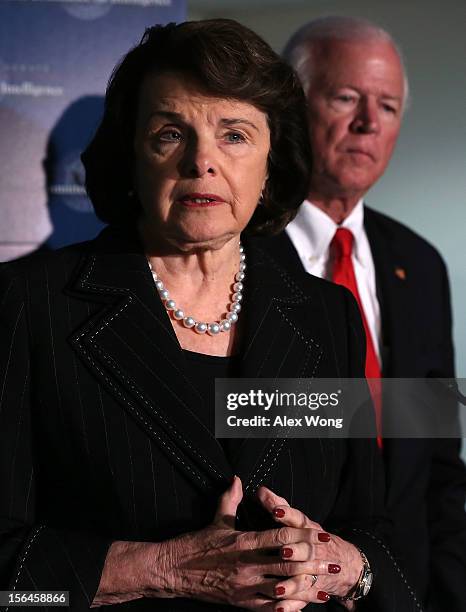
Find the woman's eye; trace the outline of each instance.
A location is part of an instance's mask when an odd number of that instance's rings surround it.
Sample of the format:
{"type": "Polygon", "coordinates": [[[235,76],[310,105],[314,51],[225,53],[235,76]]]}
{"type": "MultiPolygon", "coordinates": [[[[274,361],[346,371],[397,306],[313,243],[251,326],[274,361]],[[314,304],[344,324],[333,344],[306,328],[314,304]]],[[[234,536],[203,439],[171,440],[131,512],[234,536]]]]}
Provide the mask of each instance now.
{"type": "Polygon", "coordinates": [[[182,137],[181,133],[176,130],[165,130],[159,134],[159,139],[161,142],[176,143],[181,141],[182,137]]]}
{"type": "Polygon", "coordinates": [[[240,133],[234,132],[230,132],[226,134],[226,140],[229,142],[234,144],[243,142],[245,141],[245,137],[240,133]]]}

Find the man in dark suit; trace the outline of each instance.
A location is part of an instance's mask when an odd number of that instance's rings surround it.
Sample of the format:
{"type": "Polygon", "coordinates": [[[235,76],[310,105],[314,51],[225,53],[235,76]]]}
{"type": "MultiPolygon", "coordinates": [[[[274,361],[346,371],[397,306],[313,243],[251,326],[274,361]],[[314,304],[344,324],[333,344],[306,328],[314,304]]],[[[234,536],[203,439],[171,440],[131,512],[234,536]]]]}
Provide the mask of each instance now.
{"type": "MultiPolygon", "coordinates": [[[[342,265],[361,308],[367,339],[366,375],[414,378],[454,376],[450,299],[446,268],[438,252],[422,238],[398,222],[367,207],[363,197],[385,171],[396,143],[408,94],[407,80],[400,54],[390,35],[365,20],[330,17],[316,20],[302,27],[289,41],[284,54],[300,75],[309,104],[309,131],[314,163],[308,198],[284,233],[268,242],[269,246],[290,268],[303,267],[307,272],[340,282],[342,265]],[[343,262],[345,248],[349,257],[343,262]]],[[[466,611],[466,516],[464,511],[466,484],[466,471],[460,456],[460,441],[455,439],[385,439],[382,444],[387,480],[387,505],[395,526],[394,544],[421,596],[433,610],[466,611]]]]}

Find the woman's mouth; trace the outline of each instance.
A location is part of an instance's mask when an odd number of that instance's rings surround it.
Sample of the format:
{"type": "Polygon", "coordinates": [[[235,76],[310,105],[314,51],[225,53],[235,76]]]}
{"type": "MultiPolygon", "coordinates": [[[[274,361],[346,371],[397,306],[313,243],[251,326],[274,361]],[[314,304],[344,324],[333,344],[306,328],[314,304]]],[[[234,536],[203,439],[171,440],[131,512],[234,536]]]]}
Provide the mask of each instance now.
{"type": "Polygon", "coordinates": [[[209,207],[218,205],[224,203],[224,200],[219,196],[215,194],[194,193],[190,193],[184,195],[177,200],[185,206],[190,207],[209,207]]]}

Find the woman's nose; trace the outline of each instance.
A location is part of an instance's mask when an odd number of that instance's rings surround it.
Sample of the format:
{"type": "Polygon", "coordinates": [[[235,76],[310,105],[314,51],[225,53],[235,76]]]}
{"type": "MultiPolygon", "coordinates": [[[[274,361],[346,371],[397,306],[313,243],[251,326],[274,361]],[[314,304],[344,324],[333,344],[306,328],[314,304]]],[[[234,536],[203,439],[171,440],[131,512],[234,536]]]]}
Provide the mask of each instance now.
{"type": "Polygon", "coordinates": [[[217,171],[217,162],[215,156],[215,148],[210,142],[197,139],[189,144],[186,148],[184,156],[182,160],[182,173],[186,176],[198,178],[204,176],[205,174],[216,175],[217,171]]]}

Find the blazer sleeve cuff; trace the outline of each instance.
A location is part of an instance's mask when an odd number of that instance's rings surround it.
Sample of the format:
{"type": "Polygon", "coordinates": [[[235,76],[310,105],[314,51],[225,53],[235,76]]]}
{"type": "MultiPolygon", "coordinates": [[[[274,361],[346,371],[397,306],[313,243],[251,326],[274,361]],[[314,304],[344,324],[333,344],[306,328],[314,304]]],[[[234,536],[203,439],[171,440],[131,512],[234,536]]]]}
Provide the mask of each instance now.
{"type": "Polygon", "coordinates": [[[373,573],[373,583],[367,598],[358,602],[358,610],[376,610],[382,612],[392,612],[396,610],[400,612],[425,612],[422,602],[413,589],[407,576],[384,541],[369,531],[357,528],[352,528],[345,533],[346,539],[362,550],[367,557],[373,573]]]}
{"type": "Polygon", "coordinates": [[[98,588],[108,550],[113,540],[87,532],[74,532],[49,528],[45,526],[37,526],[29,534],[21,550],[8,590],[21,591],[69,591],[69,609],[74,611],[89,610],[98,588]]]}

